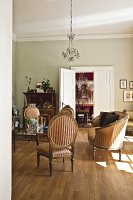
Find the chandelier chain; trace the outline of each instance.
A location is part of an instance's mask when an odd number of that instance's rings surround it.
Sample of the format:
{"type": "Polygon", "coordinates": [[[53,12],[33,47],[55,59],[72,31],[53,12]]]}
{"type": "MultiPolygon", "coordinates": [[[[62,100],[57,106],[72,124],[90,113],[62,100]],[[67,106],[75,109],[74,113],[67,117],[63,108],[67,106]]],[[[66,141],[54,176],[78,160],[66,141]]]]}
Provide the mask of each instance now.
{"type": "Polygon", "coordinates": [[[78,59],[80,56],[78,50],[76,50],[76,49],[72,47],[72,43],[74,39],[75,35],[72,31],[72,21],[73,23],[72,18],[72,0],[70,0],[70,32],[71,33],[67,34],[67,36],[69,40],[69,45],[67,49],[66,48],[66,52],[63,51],[62,54],[63,58],[68,60],[69,62],[74,61],[75,57],[76,58],[78,59]]]}
{"type": "Polygon", "coordinates": [[[72,35],[72,0],[71,0],[70,11],[70,32],[72,35]]]}

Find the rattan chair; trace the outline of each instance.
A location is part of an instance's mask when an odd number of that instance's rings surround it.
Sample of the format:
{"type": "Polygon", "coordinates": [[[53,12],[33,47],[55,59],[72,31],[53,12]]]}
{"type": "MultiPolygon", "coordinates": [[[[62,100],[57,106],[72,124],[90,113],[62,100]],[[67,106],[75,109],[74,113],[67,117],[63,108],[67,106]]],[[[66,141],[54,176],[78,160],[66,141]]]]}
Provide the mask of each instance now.
{"type": "MultiPolygon", "coordinates": [[[[118,114],[119,114],[120,119],[117,121],[102,127],[93,127],[88,129],[88,136],[89,144],[93,146],[93,158],[95,158],[95,153],[96,149],[111,150],[117,150],[119,153],[119,159],[121,162],[121,155],[123,144],[125,134],[128,120],[128,114],[124,113],[126,114],[119,112],[115,112],[118,114]]],[[[96,118],[94,121],[93,125],[98,126],[99,122],[98,121],[99,117],[96,117],[96,118]]]]}
{"type": "Polygon", "coordinates": [[[78,128],[77,124],[75,120],[72,116],[68,115],[63,114],[65,113],[60,113],[60,114],[53,117],[50,122],[48,128],[48,138],[49,142],[47,142],[39,143],[39,137],[37,137],[37,149],[36,147],[37,153],[37,166],[39,167],[40,156],[44,156],[48,158],[49,159],[50,175],[51,177],[52,175],[52,167],[53,159],[56,158],[61,158],[62,156],[64,163],[64,157],[66,157],[66,156],[71,158],[71,171],[73,171],[73,167],[74,151],[74,145],[77,134],[78,128]]]}

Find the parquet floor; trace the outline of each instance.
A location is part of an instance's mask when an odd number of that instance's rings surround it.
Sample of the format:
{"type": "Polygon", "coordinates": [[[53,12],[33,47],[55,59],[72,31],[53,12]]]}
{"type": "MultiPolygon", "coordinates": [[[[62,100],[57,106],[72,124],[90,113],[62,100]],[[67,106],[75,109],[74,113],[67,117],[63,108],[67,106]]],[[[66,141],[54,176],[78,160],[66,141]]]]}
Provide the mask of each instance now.
{"type": "Polygon", "coordinates": [[[92,147],[88,144],[87,135],[87,130],[81,129],[78,134],[75,145],[75,153],[74,170],[73,174],[70,170],[70,161],[66,160],[64,164],[61,160],[55,160],[53,166],[53,175],[51,178],[49,175],[49,171],[48,160],[42,156],[39,169],[36,166],[36,143],[33,141],[28,142],[23,140],[16,140],[16,151],[12,157],[13,168],[12,179],[12,200],[132,200],[133,198],[133,137],[126,135],[124,149],[122,156],[122,162],[118,162],[118,154],[113,152],[105,151],[100,150],[96,152],[96,157],[94,161],[92,158],[92,147]]]}

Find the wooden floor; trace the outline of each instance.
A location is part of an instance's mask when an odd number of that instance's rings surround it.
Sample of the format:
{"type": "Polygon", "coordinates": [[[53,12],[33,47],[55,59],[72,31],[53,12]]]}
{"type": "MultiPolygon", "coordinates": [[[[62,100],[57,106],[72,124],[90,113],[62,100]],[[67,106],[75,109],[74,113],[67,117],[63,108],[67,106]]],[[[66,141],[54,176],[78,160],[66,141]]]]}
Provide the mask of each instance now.
{"type": "Polygon", "coordinates": [[[16,140],[16,151],[13,155],[13,170],[12,193],[12,200],[132,200],[133,198],[133,137],[129,136],[125,137],[125,144],[121,162],[118,161],[118,154],[100,150],[96,152],[96,157],[94,162],[92,156],[92,147],[88,143],[87,136],[87,132],[83,129],[79,131],[76,141],[75,148],[75,153],[74,170],[73,174],[70,170],[70,163],[67,159],[64,164],[61,160],[55,160],[53,166],[53,176],[50,178],[49,173],[48,160],[42,156],[40,166],[38,169],[36,166],[36,150],[35,152],[36,144],[34,141],[29,141],[31,142],[16,140]]]}

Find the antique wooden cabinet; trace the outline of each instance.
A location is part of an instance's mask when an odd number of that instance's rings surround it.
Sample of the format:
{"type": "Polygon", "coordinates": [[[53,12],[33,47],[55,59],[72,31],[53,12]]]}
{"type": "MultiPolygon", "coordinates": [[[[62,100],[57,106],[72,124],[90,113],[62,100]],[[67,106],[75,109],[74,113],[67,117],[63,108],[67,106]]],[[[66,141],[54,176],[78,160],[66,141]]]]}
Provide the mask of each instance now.
{"type": "MultiPolygon", "coordinates": [[[[42,116],[46,116],[47,118],[47,124],[48,124],[50,119],[55,115],[56,111],[56,93],[54,92],[46,92],[42,93],[34,92],[26,92],[22,93],[24,94],[24,104],[23,113],[25,109],[28,105],[33,105],[33,104],[37,106],[39,108],[40,112],[40,113],[42,116]]],[[[23,125],[24,123],[24,117],[23,119],[23,125]]]]}

